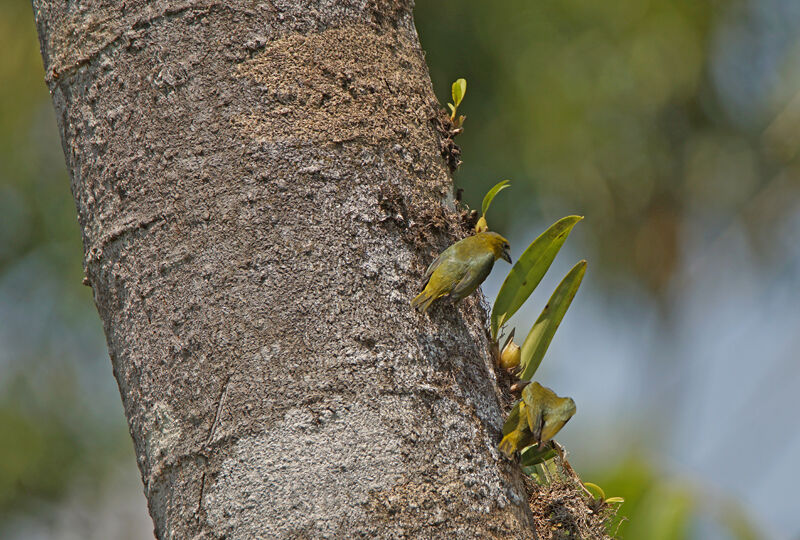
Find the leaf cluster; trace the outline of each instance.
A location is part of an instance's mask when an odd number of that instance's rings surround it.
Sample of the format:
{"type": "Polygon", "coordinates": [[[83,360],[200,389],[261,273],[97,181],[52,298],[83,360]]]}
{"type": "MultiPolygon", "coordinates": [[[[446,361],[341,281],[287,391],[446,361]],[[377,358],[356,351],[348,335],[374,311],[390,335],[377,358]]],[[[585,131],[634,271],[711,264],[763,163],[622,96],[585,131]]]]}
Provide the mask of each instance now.
{"type": "MultiPolygon", "coordinates": [[[[586,271],[587,261],[581,260],[567,273],[556,288],[520,347],[513,342],[515,327],[510,330],[499,359],[501,367],[513,370],[520,382],[513,387],[522,388],[522,398],[515,403],[503,427],[500,450],[508,454],[518,450],[523,471],[538,483],[549,483],[549,476],[558,469],[551,460],[560,455],[566,464],[561,448],[549,438],[554,436],[576,411],[571,398],[560,398],[553,392],[532,381],[558,328],[579,288],[586,271]]],[[[573,228],[584,217],[571,214],[555,222],[536,238],[521,255],[506,277],[494,303],[491,314],[490,335],[497,351],[498,336],[508,322],[527,300],[542,280],[573,228]]],[[[481,217],[475,231],[487,230],[486,214],[495,196],[511,184],[507,179],[490,188],[483,200],[481,217]]],[[[584,488],[597,509],[608,504],[625,502],[621,497],[607,497],[597,484],[585,483],[584,488]]]]}
{"type": "MultiPolygon", "coordinates": [[[[523,399],[516,403],[504,425],[501,449],[508,454],[519,450],[523,458],[523,467],[531,467],[555,457],[551,445],[545,445],[540,435],[529,436],[537,431],[541,432],[541,426],[535,426],[533,416],[527,426],[520,409],[539,411],[539,419],[550,418],[555,426],[552,436],[566,423],[574,412],[574,404],[570,412],[556,422],[556,417],[560,412],[556,410],[555,403],[572,400],[568,398],[560,398],[547,388],[547,393],[537,392],[525,392],[533,389],[530,385],[558,328],[579,288],[586,270],[587,262],[582,259],[567,273],[556,288],[520,347],[512,341],[517,328],[511,329],[498,360],[502,367],[513,372],[520,381],[512,389],[524,388],[523,399]]],[[[495,350],[499,352],[498,337],[513,316],[525,303],[544,277],[573,228],[584,217],[571,215],[557,221],[535,239],[521,255],[506,277],[493,305],[490,320],[490,333],[495,350]]],[[[488,229],[486,214],[497,193],[511,186],[510,181],[504,180],[491,188],[484,197],[476,232],[488,229]]]]}
{"type": "Polygon", "coordinates": [[[465,78],[459,78],[451,84],[451,91],[452,103],[448,103],[448,107],[451,112],[450,120],[452,121],[456,129],[460,129],[461,128],[466,117],[463,115],[458,116],[457,113],[458,108],[462,101],[466,93],[467,84],[465,78]]]}

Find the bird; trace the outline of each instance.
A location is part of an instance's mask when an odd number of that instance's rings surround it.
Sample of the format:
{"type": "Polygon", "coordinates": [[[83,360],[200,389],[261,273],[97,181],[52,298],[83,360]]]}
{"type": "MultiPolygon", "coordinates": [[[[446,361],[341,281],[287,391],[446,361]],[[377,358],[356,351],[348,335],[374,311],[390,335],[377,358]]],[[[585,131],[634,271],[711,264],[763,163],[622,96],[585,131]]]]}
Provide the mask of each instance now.
{"type": "Polygon", "coordinates": [[[522,400],[517,403],[506,421],[503,430],[503,436],[499,448],[506,456],[511,457],[514,453],[534,444],[542,445],[554,437],[576,412],[575,402],[569,397],[559,397],[551,389],[544,387],[537,382],[532,382],[525,387],[522,394],[522,400]]]}
{"type": "Polygon", "coordinates": [[[511,264],[510,246],[507,240],[496,232],[485,231],[465,238],[453,244],[440,254],[431,264],[424,275],[425,285],[421,293],[412,300],[411,305],[421,312],[425,312],[435,300],[446,296],[456,303],[475,291],[490,273],[496,260],[502,258],[511,264]]]}
{"type": "Polygon", "coordinates": [[[541,385],[536,381],[524,388],[522,395],[523,400],[527,405],[526,412],[529,427],[536,442],[540,444],[548,441],[554,437],[576,412],[575,402],[569,397],[560,397],[550,389],[541,385]]]}
{"type": "Polygon", "coordinates": [[[527,416],[527,406],[523,401],[519,401],[513,409],[505,423],[503,430],[503,437],[499,445],[499,450],[509,458],[513,457],[514,453],[536,443],[534,436],[529,428],[527,416]]]}

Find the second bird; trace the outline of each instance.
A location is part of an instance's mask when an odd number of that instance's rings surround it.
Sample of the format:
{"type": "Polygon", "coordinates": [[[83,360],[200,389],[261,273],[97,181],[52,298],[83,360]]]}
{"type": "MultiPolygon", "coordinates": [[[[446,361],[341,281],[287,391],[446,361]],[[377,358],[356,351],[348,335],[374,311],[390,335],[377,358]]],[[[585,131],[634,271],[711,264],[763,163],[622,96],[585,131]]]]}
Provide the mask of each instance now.
{"type": "Polygon", "coordinates": [[[426,284],[424,290],[412,300],[411,305],[424,313],[436,299],[446,296],[456,303],[476,290],[489,274],[496,260],[501,258],[511,263],[509,242],[496,232],[482,232],[463,239],[450,246],[435,259],[425,273],[426,284]]]}

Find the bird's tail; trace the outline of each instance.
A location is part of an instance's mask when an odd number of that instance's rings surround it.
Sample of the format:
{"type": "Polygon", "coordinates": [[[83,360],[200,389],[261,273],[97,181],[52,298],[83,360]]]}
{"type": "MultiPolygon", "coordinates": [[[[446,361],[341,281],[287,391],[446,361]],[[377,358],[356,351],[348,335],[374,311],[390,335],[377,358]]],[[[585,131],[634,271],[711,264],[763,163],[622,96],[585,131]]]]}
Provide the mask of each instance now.
{"type": "Polygon", "coordinates": [[[502,441],[499,445],[499,450],[505,454],[507,458],[512,458],[514,454],[518,449],[522,434],[519,430],[515,430],[503,437],[502,441]]]}
{"type": "Polygon", "coordinates": [[[416,309],[421,312],[426,312],[437,297],[436,295],[426,289],[424,290],[411,301],[411,305],[416,309]]]}
{"type": "Polygon", "coordinates": [[[526,430],[516,429],[504,436],[499,445],[499,450],[505,454],[509,459],[513,456],[515,452],[519,451],[536,442],[530,431],[526,430]]]}

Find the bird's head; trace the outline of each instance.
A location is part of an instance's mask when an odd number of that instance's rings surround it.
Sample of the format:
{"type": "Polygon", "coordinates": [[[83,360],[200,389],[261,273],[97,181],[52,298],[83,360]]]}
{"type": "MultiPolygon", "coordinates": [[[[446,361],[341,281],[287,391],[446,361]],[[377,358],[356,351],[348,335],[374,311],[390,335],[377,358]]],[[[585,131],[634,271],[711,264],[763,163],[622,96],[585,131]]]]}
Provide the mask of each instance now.
{"type": "Polygon", "coordinates": [[[510,263],[512,262],[510,254],[510,246],[508,241],[503,237],[497,233],[493,232],[483,232],[478,234],[487,235],[485,236],[495,256],[495,260],[501,258],[510,263]]]}

